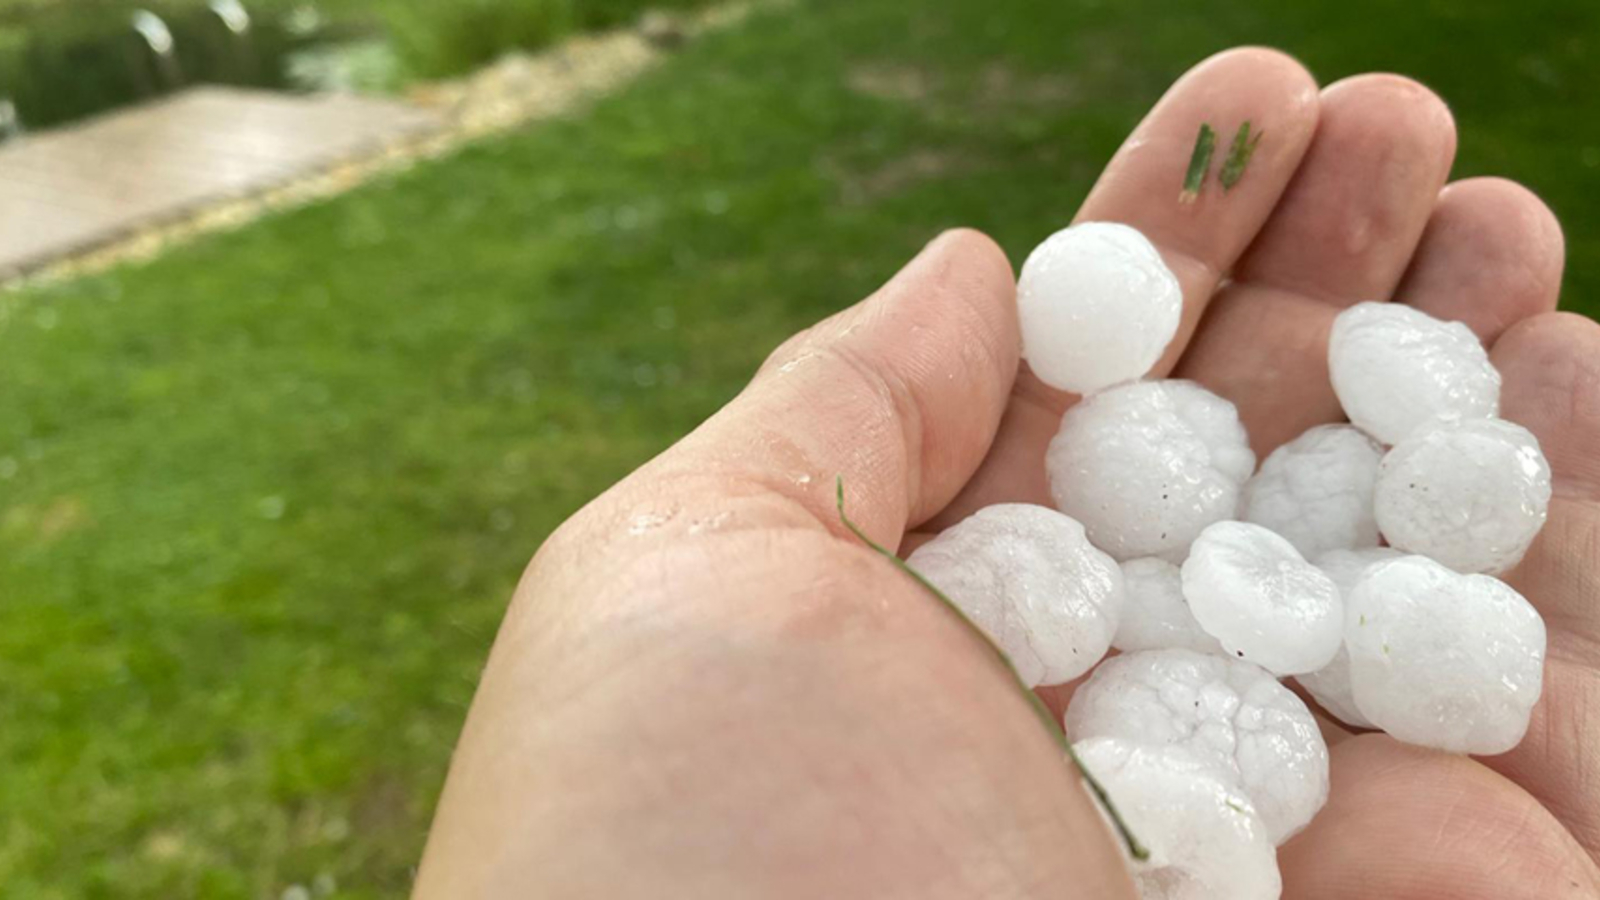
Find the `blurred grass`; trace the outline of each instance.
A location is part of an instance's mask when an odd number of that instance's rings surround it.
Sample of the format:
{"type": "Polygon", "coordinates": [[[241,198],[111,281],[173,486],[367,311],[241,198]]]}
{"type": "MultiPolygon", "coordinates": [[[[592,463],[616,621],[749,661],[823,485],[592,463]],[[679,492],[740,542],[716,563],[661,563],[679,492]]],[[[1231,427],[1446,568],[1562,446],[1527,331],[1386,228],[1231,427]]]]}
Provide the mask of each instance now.
{"type": "Polygon", "coordinates": [[[1016,259],[1068,217],[1119,140],[1174,76],[1209,52],[1245,41],[1278,44],[1300,55],[1324,81],[1372,68],[1402,71],[1431,83],[1452,102],[1462,133],[1458,175],[1500,173],[1530,183],[1564,216],[1570,244],[1566,305],[1593,314],[1600,281],[1600,127],[1597,10],[1588,4],[1316,3],[1041,0],[854,0],[759,17],[743,29],[708,39],[585,115],[495,140],[399,178],[175,252],[155,263],[0,300],[0,772],[0,885],[14,898],[157,896],[275,897],[290,884],[336,886],[339,897],[388,897],[405,891],[457,730],[503,605],[527,557],[556,522],[723,403],[781,337],[868,292],[941,228],[966,223],[992,232],[1016,259]]]}
{"type": "Polygon", "coordinates": [[[647,9],[686,9],[705,4],[705,0],[455,0],[444,5],[433,0],[386,0],[381,14],[397,52],[411,74],[424,78],[436,78],[458,74],[514,50],[536,49],[577,31],[589,31],[631,24],[647,9]]]}

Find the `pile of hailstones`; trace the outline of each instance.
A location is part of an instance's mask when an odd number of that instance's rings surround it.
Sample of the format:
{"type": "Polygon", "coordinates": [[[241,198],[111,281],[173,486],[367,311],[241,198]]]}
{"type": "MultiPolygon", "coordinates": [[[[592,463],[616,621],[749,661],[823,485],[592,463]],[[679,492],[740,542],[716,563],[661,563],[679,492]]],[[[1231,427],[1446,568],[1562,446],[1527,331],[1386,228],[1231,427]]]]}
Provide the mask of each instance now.
{"type": "Polygon", "coordinates": [[[1332,385],[1351,424],[1319,425],[1273,452],[1259,468],[1233,404],[1188,380],[1143,380],[1176,334],[1181,312],[1180,286],[1149,241],[1127,226],[1094,222],[1059,231],[1029,256],[1018,283],[1024,358],[1043,382],[1084,397],[1066,413],[1045,458],[1054,508],[1005,503],[982,509],[915,551],[909,560],[1004,651],[1029,686],[1063,684],[1094,670],[1071,698],[1064,725],[1080,757],[1152,855],[1131,869],[1143,898],[1276,898],[1282,889],[1274,849],[1309,823],[1328,797],[1328,751],[1310,708],[1279,679],[1291,677],[1328,713],[1354,728],[1383,730],[1401,741],[1466,754],[1501,754],[1520,742],[1540,693],[1546,636],[1541,618],[1525,599],[1495,576],[1516,564],[1545,523],[1551,472],[1533,435],[1498,415],[1500,377],[1471,331],[1399,304],[1363,303],[1337,316],[1328,349],[1332,385]]]}

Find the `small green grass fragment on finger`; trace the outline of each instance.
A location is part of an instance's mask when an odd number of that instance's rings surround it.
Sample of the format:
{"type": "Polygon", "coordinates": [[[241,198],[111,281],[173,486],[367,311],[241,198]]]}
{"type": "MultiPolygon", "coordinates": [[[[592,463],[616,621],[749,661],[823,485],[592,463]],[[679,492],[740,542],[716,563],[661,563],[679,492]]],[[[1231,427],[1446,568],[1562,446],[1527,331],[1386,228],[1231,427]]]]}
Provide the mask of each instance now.
{"type": "Polygon", "coordinates": [[[1209,170],[1216,143],[1216,133],[1208,123],[1201,123],[1195,145],[1191,155],[1179,201],[1184,204],[1193,203],[1198,197],[1209,170]]]}
{"type": "Polygon", "coordinates": [[[1240,126],[1234,137],[1218,177],[1225,191],[1229,191],[1241,180],[1264,133],[1258,129],[1252,136],[1252,122],[1246,119],[1240,126]]]}

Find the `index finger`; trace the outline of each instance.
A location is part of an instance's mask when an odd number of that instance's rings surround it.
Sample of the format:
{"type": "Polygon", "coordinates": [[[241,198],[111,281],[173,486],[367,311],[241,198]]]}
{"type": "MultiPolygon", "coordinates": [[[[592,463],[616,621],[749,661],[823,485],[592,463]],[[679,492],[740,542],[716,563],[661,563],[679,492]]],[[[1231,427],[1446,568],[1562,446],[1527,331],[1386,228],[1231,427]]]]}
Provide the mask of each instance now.
{"type": "MultiPolygon", "coordinates": [[[[1302,65],[1279,51],[1245,47],[1215,55],[1190,70],[1169,89],[1113,157],[1073,221],[1115,221],[1140,229],[1158,249],[1183,288],[1184,309],[1177,335],[1152,374],[1165,375],[1182,354],[1218,284],[1266,222],[1303,158],[1315,131],[1319,106],[1316,82],[1302,65]],[[1180,202],[1187,164],[1202,122],[1216,130],[1218,144],[1212,171],[1194,202],[1180,202]],[[1242,179],[1226,192],[1214,175],[1240,126],[1247,122],[1262,137],[1242,179]]],[[[1077,397],[1046,386],[1023,366],[989,456],[959,497],[924,527],[941,528],[986,505],[999,502],[1049,503],[1043,461],[1045,448],[1059,426],[1061,414],[1077,397]]]]}

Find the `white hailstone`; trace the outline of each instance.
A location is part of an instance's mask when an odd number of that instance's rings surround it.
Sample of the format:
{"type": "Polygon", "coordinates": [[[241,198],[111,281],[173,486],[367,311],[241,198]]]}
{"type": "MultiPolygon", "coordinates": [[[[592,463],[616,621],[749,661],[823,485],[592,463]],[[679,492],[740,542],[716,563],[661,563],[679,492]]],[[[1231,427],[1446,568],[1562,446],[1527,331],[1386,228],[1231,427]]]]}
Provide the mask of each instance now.
{"type": "MultiPolygon", "coordinates": [[[[1295,676],[1297,682],[1329,713],[1349,726],[1372,730],[1377,727],[1355,705],[1350,678],[1350,657],[1347,649],[1342,643],[1332,662],[1315,672],[1295,676]]],[[[1359,550],[1335,550],[1316,558],[1315,563],[1337,586],[1342,597],[1348,597],[1362,577],[1378,564],[1404,556],[1400,551],[1385,547],[1373,547],[1359,550]]]]}
{"type": "Polygon", "coordinates": [[[1329,367],[1333,387],[1350,421],[1385,444],[1396,444],[1418,426],[1438,416],[1472,419],[1492,418],[1498,414],[1501,379],[1477,337],[1462,323],[1441,321],[1405,304],[1366,302],[1345,310],[1334,320],[1329,345],[1329,367]]]}
{"type": "Polygon", "coordinates": [[[1330,578],[1306,561],[1286,539],[1258,525],[1239,522],[1220,522],[1207,527],[1195,541],[1181,571],[1184,594],[1202,628],[1219,639],[1228,653],[1253,662],[1280,676],[1314,672],[1332,661],[1342,640],[1343,608],[1339,592],[1330,578]]]}
{"type": "Polygon", "coordinates": [[[1136,861],[1125,855],[1140,900],[1278,900],[1282,886],[1274,848],[1248,799],[1199,761],[1178,748],[1142,746],[1113,738],[1096,738],[1075,743],[1074,750],[1086,768],[1102,784],[1128,827],[1150,852],[1147,861],[1136,861]]]}
{"type": "Polygon", "coordinates": [[[1373,513],[1373,493],[1383,449],[1370,438],[1351,425],[1325,425],[1312,428],[1270,454],[1257,473],[1244,487],[1242,519],[1271,529],[1291,542],[1308,559],[1332,550],[1379,546],[1379,532],[1373,513]]]}
{"type": "Polygon", "coordinates": [[[1219,654],[1224,652],[1217,639],[1206,633],[1195,619],[1182,593],[1180,569],[1177,565],[1157,557],[1143,557],[1121,563],[1124,580],[1124,598],[1119,627],[1113,639],[1113,647],[1124,652],[1157,649],[1180,648],[1219,654]]]}
{"type": "Polygon", "coordinates": [[[1177,746],[1213,768],[1230,783],[1238,785],[1254,804],[1273,843],[1281,843],[1305,826],[1325,803],[1328,793],[1328,752],[1313,715],[1301,699],[1259,667],[1236,660],[1184,650],[1157,650],[1125,654],[1105,661],[1073,695],[1064,718],[1067,735],[1074,741],[1097,737],[1114,737],[1149,746],[1177,746]]]}
{"type": "Polygon", "coordinates": [[[1105,655],[1118,625],[1123,590],[1122,575],[1117,563],[1090,544],[1080,523],[1047,507],[1026,504],[1001,504],[982,508],[910,554],[907,563],[941,590],[1008,656],[1027,686],[1062,684],[1083,674],[1105,655]]]}
{"type": "Polygon", "coordinates": [[[1123,385],[1089,397],[1068,410],[1045,458],[1050,487],[1055,506],[1084,523],[1091,541],[1119,560],[1180,554],[1207,525],[1236,515],[1240,488],[1254,470],[1255,458],[1233,404],[1187,380],[1157,380],[1123,385]]]}
{"type": "Polygon", "coordinates": [[[1524,428],[1500,419],[1435,422],[1422,428],[1394,447],[1383,459],[1377,483],[1375,509],[1378,525],[1391,545],[1408,552],[1426,555],[1458,571],[1494,574],[1505,571],[1518,563],[1545,522],[1552,489],[1551,471],[1534,436],[1524,428]]]}
{"type": "Polygon", "coordinates": [[[1117,223],[1091,222],[1059,230],[1036,248],[1024,263],[1016,286],[1023,356],[1040,380],[1058,389],[1085,394],[1146,375],[1172,341],[1180,321],[1183,299],[1180,285],[1150,242],[1137,229],[1117,223]]]}
{"type": "Polygon", "coordinates": [[[1518,592],[1491,576],[1457,573],[1426,557],[1410,556],[1375,566],[1354,588],[1348,602],[1346,636],[1355,703],[1368,719],[1399,740],[1453,752],[1488,755],[1509,751],[1522,740],[1541,690],[1547,631],[1539,614],[1518,592]]]}

